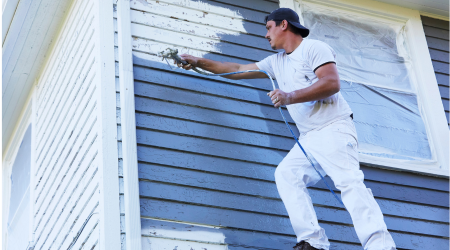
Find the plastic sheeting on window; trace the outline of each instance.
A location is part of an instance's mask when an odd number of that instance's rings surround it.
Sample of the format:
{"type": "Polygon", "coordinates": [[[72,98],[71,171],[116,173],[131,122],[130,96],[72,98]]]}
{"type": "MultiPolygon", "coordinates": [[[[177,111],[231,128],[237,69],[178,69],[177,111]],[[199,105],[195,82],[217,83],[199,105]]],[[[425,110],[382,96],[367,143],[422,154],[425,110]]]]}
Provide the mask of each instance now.
{"type": "Polygon", "coordinates": [[[404,37],[404,25],[383,23],[379,23],[361,17],[346,15],[310,7],[302,4],[302,16],[305,26],[310,29],[309,39],[315,39],[323,41],[330,45],[337,53],[336,61],[341,80],[341,91],[354,113],[355,122],[358,134],[360,153],[370,156],[403,160],[420,161],[424,162],[433,159],[424,123],[422,119],[415,88],[411,77],[412,68],[406,43],[404,37]]]}

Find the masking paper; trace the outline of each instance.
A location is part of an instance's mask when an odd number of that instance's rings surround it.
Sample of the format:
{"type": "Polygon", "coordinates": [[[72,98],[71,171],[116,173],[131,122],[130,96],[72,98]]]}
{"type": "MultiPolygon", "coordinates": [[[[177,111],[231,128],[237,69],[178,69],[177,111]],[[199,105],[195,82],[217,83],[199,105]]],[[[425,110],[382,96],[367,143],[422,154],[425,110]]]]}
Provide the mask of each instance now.
{"type": "Polygon", "coordinates": [[[404,33],[405,24],[397,23],[379,22],[356,15],[345,15],[341,13],[329,11],[302,4],[301,9],[301,16],[306,27],[310,29],[310,34],[307,39],[315,39],[323,41],[330,45],[337,53],[336,61],[341,81],[341,92],[353,111],[355,124],[357,129],[360,153],[370,156],[412,161],[431,161],[432,155],[425,125],[422,118],[414,81],[413,70],[404,33]]]}

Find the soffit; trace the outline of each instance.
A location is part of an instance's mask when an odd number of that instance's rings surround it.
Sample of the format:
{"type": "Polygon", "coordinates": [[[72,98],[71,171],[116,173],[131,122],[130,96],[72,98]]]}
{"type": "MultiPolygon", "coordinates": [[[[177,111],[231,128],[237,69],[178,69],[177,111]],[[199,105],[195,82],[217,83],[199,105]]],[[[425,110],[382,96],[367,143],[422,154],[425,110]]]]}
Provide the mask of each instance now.
{"type": "Polygon", "coordinates": [[[7,34],[3,44],[2,53],[2,147],[4,152],[17,124],[31,91],[33,85],[49,53],[53,41],[59,30],[71,2],[71,0],[21,0],[18,4],[16,8],[7,34]]]}

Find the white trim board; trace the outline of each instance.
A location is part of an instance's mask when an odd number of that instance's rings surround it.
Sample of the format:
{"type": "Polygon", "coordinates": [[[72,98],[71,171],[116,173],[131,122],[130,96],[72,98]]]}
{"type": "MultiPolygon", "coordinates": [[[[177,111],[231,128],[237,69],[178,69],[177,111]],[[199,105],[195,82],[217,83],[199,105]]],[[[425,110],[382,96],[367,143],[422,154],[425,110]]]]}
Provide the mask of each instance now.
{"type": "Polygon", "coordinates": [[[280,7],[289,7],[299,12],[298,4],[305,3],[322,8],[340,12],[366,16],[389,23],[403,23],[406,27],[407,42],[410,47],[410,53],[415,71],[414,71],[416,82],[414,83],[417,89],[417,94],[422,115],[427,131],[434,162],[429,164],[417,164],[411,161],[406,161],[391,159],[386,159],[360,154],[360,161],[369,165],[416,172],[449,178],[449,157],[448,159],[450,133],[448,129],[447,124],[433,67],[421,21],[419,11],[405,8],[394,5],[368,0],[325,0],[321,1],[311,0],[306,1],[298,0],[280,0],[280,7]]]}
{"type": "Polygon", "coordinates": [[[118,0],[117,5],[118,51],[119,49],[119,68],[121,125],[123,170],[124,193],[126,249],[141,249],[141,229],[138,170],[137,157],[136,128],[135,116],[134,87],[131,36],[130,3],[128,0],[118,0]]]}
{"type": "Polygon", "coordinates": [[[2,45],[5,40],[6,36],[15,13],[19,2],[19,0],[2,0],[5,2],[2,6],[2,45]]]}
{"type": "Polygon", "coordinates": [[[100,193],[99,216],[100,232],[99,245],[101,250],[121,250],[119,195],[118,160],[117,137],[116,110],[115,71],[114,46],[113,7],[112,0],[100,0],[95,2],[95,17],[96,55],[96,63],[97,70],[95,84],[97,84],[97,90],[96,97],[98,105],[97,114],[98,119],[99,157],[99,189],[100,193]]]}

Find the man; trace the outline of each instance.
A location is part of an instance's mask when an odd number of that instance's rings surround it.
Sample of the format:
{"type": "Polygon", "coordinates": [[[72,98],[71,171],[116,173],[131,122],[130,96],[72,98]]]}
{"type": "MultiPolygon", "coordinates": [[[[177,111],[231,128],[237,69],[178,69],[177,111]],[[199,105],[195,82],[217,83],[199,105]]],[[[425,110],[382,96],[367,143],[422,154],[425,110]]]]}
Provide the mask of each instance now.
{"type": "MultiPolygon", "coordinates": [[[[352,111],[340,93],[340,83],[335,61],[335,53],[331,47],[320,41],[304,38],[308,36],[309,30],[300,24],[298,15],[291,9],[279,8],[266,17],[267,38],[273,50],[284,49],[284,52],[270,56],[255,64],[242,65],[236,63],[218,62],[185,54],[180,56],[190,64],[181,67],[188,69],[198,67],[214,73],[224,73],[249,70],[264,70],[277,80],[280,88],[268,93],[275,107],[285,105],[300,131],[299,139],[320,173],[329,175],[341,193],[342,200],[350,214],[360,241],[365,249],[382,250],[395,249],[395,244],[385,225],[382,213],[371,192],[363,183],[363,174],[359,167],[356,132],[352,117],[352,111]]],[[[294,249],[298,250],[315,249],[329,249],[329,242],[324,230],[319,225],[307,187],[319,182],[320,178],[296,143],[276,169],[275,178],[278,190],[286,208],[298,242],[294,249]]],[[[266,74],[259,72],[229,75],[227,78],[234,79],[265,78],[266,74]]]]}

